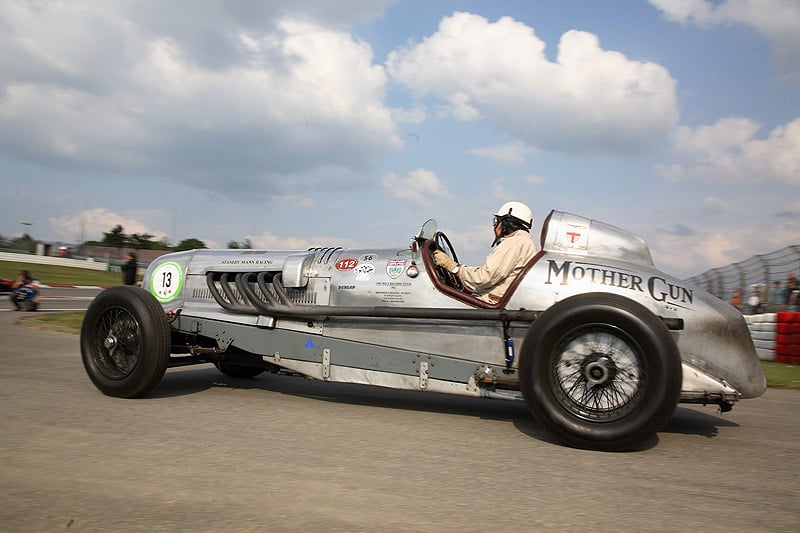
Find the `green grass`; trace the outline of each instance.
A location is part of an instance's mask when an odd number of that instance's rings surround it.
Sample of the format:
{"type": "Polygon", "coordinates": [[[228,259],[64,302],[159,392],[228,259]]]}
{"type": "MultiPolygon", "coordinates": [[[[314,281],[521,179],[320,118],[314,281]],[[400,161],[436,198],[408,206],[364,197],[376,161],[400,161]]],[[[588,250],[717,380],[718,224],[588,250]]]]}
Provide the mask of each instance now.
{"type": "Polygon", "coordinates": [[[762,361],[762,366],[767,377],[767,382],[769,387],[797,390],[800,390],[800,365],[792,365],[766,361],[762,361]]]}
{"type": "Polygon", "coordinates": [[[47,265],[19,262],[0,261],[0,277],[15,280],[21,270],[27,270],[44,285],[66,285],[111,286],[123,284],[121,273],[103,271],[54,265],[47,265]]]}
{"type": "Polygon", "coordinates": [[[25,314],[20,321],[24,326],[50,331],[54,331],[79,335],[85,312],[81,311],[69,311],[71,312],[37,313],[25,314]]]}

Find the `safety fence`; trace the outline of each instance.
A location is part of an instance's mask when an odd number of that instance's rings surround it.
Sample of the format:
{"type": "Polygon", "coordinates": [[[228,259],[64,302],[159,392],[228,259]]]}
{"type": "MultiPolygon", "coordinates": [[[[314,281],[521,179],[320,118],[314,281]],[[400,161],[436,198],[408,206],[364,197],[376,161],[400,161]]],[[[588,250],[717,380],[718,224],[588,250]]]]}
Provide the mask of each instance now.
{"type": "Polygon", "coordinates": [[[780,312],[744,316],[760,360],[765,360],[796,365],[800,364],[800,312],[780,312]]]}
{"type": "Polygon", "coordinates": [[[796,273],[800,274],[800,245],[792,245],[769,253],[753,256],[743,261],[722,267],[712,269],[686,280],[725,301],[731,302],[735,291],[740,291],[741,309],[746,312],[771,311],[778,311],[776,300],[775,282],[779,282],[783,289],[790,274],[796,273]],[[755,290],[758,294],[760,308],[756,310],[748,310],[748,298],[755,290]]]}
{"type": "Polygon", "coordinates": [[[55,265],[96,270],[108,270],[110,265],[106,262],[95,261],[93,258],[81,259],[73,259],[40,255],[0,252],[0,261],[19,262],[25,263],[55,265]]]}

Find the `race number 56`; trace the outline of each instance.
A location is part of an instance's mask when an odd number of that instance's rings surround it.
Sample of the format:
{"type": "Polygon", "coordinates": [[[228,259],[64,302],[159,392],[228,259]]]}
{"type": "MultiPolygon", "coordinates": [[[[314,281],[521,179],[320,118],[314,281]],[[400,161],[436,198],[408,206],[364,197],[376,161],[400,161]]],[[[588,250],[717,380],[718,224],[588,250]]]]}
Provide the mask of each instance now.
{"type": "Polygon", "coordinates": [[[151,293],[161,302],[167,302],[172,300],[180,293],[183,283],[182,270],[179,264],[174,262],[168,262],[161,265],[154,270],[151,276],[150,283],[151,293]]]}

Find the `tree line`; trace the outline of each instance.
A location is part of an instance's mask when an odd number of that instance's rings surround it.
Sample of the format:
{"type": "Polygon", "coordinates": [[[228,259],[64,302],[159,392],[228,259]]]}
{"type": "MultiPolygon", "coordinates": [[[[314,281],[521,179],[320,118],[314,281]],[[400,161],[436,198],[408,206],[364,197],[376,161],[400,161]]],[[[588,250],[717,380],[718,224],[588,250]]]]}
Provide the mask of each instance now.
{"type": "Polygon", "coordinates": [[[105,246],[121,248],[141,249],[148,250],[181,251],[202,248],[208,248],[202,240],[195,238],[185,239],[176,245],[172,247],[166,238],[156,241],[152,234],[144,233],[138,233],[126,234],[123,227],[118,224],[108,232],[103,232],[103,239],[100,241],[86,241],[83,245],[96,246],[105,246]]]}
{"type": "MultiPolygon", "coordinates": [[[[208,248],[202,240],[195,238],[184,239],[176,245],[170,245],[167,239],[154,240],[154,235],[146,233],[138,233],[126,234],[123,227],[119,224],[107,232],[103,232],[103,239],[99,241],[93,240],[86,241],[81,245],[90,246],[104,246],[120,248],[142,249],[147,250],[180,251],[208,248]]],[[[26,233],[22,237],[7,238],[0,234],[0,247],[13,250],[18,250],[33,253],[36,249],[36,244],[39,242],[26,233]]],[[[253,245],[249,239],[240,242],[231,239],[226,248],[233,249],[252,249],[253,245]]]]}

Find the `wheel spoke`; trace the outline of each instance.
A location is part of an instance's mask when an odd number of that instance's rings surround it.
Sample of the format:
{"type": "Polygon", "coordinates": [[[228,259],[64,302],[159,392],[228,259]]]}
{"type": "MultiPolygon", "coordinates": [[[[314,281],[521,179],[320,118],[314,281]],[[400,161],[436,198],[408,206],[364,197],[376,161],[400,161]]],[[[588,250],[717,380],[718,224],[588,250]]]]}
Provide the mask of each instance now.
{"type": "Polygon", "coordinates": [[[578,328],[566,334],[553,352],[554,384],[557,397],[562,405],[576,416],[595,421],[608,421],[618,419],[634,408],[640,399],[644,378],[643,358],[636,343],[623,332],[605,325],[594,325],[578,328]]]}
{"type": "Polygon", "coordinates": [[[122,308],[110,308],[101,315],[96,324],[92,350],[92,356],[99,370],[107,377],[111,379],[122,379],[131,373],[138,363],[140,356],[140,342],[139,325],[132,315],[122,308]]]}

